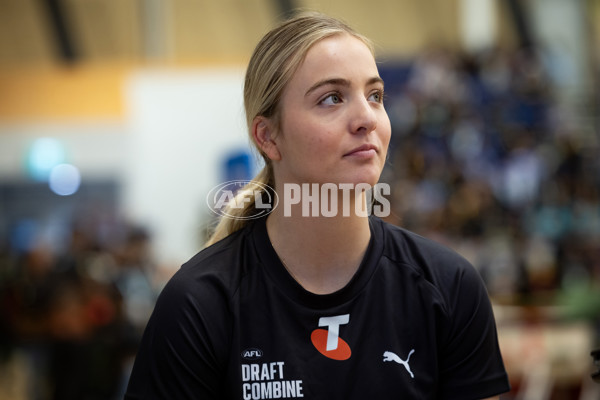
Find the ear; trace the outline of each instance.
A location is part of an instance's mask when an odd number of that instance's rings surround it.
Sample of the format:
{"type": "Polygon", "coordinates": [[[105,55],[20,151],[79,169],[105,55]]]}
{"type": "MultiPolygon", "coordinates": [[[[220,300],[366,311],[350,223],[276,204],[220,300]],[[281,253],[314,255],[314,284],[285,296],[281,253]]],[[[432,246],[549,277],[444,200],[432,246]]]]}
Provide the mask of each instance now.
{"type": "Polygon", "coordinates": [[[252,125],[252,135],[255,142],[260,151],[270,159],[276,161],[281,160],[281,155],[275,141],[275,131],[273,128],[273,124],[271,120],[262,116],[258,116],[254,118],[252,125]]]}

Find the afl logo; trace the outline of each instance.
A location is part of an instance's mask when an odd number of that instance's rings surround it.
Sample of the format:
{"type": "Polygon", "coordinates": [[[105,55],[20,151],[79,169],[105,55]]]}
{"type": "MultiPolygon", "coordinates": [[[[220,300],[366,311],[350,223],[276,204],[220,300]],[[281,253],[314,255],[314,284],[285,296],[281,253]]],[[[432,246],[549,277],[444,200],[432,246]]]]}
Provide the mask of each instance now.
{"type": "Polygon", "coordinates": [[[260,218],[270,213],[278,205],[278,197],[276,192],[270,186],[256,181],[236,180],[226,182],[213,187],[209,192],[207,196],[207,205],[212,212],[222,217],[246,220],[260,218]],[[233,212],[236,209],[243,209],[246,203],[254,203],[253,211],[249,215],[240,216],[233,212]],[[251,182],[253,184],[248,187],[251,182]]]}
{"type": "Polygon", "coordinates": [[[256,360],[262,357],[263,354],[262,350],[255,348],[251,348],[244,350],[241,354],[242,357],[247,360],[256,360]]]}

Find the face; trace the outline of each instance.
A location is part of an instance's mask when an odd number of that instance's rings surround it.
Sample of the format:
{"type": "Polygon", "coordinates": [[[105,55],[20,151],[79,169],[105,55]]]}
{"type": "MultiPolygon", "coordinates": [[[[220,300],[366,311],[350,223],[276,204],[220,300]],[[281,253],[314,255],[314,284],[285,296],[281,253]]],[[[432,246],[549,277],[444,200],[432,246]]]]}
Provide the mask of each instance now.
{"type": "Polygon", "coordinates": [[[273,163],[276,182],[313,183],[366,183],[373,185],[377,182],[383,168],[391,133],[390,122],[383,105],[383,83],[379,76],[375,61],[368,47],[360,40],[348,34],[340,34],[317,42],[307,53],[304,60],[284,90],[280,105],[280,128],[273,140],[277,148],[279,156],[273,163]]]}

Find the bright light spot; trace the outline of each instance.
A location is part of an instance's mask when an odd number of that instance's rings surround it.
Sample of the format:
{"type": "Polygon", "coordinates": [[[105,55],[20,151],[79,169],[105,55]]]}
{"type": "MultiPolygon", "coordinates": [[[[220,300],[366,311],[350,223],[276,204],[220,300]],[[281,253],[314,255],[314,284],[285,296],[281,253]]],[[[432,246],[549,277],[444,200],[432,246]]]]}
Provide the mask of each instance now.
{"type": "Polygon", "coordinates": [[[79,188],[81,181],[81,177],[78,169],[74,166],[70,164],[60,164],[51,169],[49,180],[49,188],[55,193],[62,196],[66,196],[74,194],[79,188]]]}
{"type": "Polygon", "coordinates": [[[39,181],[44,181],[48,180],[50,172],[55,166],[64,162],[65,160],[65,153],[63,145],[57,139],[49,138],[40,138],[33,142],[28,154],[27,163],[28,169],[31,177],[39,181]]]}

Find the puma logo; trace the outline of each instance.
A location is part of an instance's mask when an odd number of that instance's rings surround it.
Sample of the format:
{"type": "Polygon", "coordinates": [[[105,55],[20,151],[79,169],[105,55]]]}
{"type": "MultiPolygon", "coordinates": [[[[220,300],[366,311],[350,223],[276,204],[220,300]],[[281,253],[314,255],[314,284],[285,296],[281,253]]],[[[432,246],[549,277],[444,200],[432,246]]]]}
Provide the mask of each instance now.
{"type": "Polygon", "coordinates": [[[399,364],[403,365],[413,379],[414,377],[409,365],[409,360],[411,356],[414,352],[416,350],[412,349],[409,353],[407,359],[405,360],[400,359],[400,357],[394,353],[389,351],[385,351],[383,355],[384,359],[383,360],[384,362],[393,361],[397,362],[399,364]]]}

